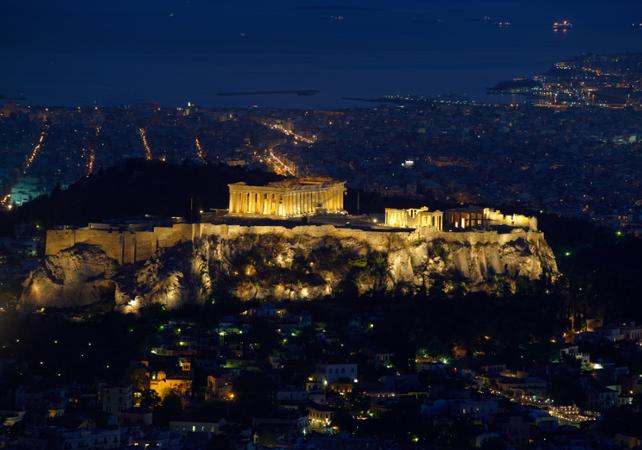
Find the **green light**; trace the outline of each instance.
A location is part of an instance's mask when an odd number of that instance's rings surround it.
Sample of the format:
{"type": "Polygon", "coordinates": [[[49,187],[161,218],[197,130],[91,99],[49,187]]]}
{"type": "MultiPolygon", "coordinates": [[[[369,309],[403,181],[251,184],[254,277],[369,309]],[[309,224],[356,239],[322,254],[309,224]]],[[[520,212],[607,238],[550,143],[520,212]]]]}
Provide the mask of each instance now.
{"type": "Polygon", "coordinates": [[[564,256],[569,257],[573,254],[569,251],[565,251],[564,254],[564,256]]]}
{"type": "Polygon", "coordinates": [[[615,233],[617,237],[621,237],[625,234],[621,231],[619,230],[618,229],[615,233]]]}

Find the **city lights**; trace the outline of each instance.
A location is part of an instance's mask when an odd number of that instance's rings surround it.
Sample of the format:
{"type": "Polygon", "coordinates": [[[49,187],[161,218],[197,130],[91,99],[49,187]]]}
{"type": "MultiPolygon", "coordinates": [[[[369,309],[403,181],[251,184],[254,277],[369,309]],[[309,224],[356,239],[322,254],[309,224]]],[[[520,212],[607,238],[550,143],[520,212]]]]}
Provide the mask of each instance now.
{"type": "Polygon", "coordinates": [[[311,137],[305,136],[294,131],[277,122],[271,123],[265,122],[262,124],[272,130],[277,131],[289,137],[292,137],[296,143],[300,142],[311,145],[316,143],[318,139],[316,135],[312,135],[311,137]]]}
{"type": "Polygon", "coordinates": [[[146,160],[151,160],[152,158],[152,152],[148,142],[145,128],[140,127],[138,131],[144,148],[144,155],[146,160]]]}
{"type": "Polygon", "coordinates": [[[205,163],[207,155],[198,137],[195,138],[196,155],[199,160],[205,163]]]}

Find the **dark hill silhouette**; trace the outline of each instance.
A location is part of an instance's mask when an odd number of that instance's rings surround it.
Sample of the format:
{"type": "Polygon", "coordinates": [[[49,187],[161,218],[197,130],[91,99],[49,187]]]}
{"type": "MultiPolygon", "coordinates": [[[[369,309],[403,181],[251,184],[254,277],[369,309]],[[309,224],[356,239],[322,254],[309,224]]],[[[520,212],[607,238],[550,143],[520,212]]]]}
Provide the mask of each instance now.
{"type": "Polygon", "coordinates": [[[46,227],[56,225],[79,224],[111,218],[149,215],[164,216],[179,216],[189,218],[200,209],[226,208],[228,204],[228,191],[227,184],[240,181],[261,184],[280,179],[275,175],[255,170],[248,170],[215,164],[204,165],[187,162],[182,164],[171,164],[162,162],[133,159],[101,171],[91,177],[81,179],[65,190],[56,189],[49,195],[38,198],[17,209],[5,218],[6,224],[37,222],[46,227]]]}
{"type": "MultiPolygon", "coordinates": [[[[262,184],[280,179],[277,175],[257,170],[251,170],[219,164],[204,165],[191,162],[177,164],[139,159],[130,159],[103,170],[90,177],[81,179],[64,190],[54,189],[50,194],[31,201],[8,214],[0,215],[0,224],[3,234],[11,233],[15,224],[35,222],[45,227],[60,225],[83,225],[91,221],[147,215],[195,218],[199,209],[228,208],[228,183],[244,181],[250,184],[262,184]]],[[[345,199],[345,208],[352,213],[382,213],[385,207],[414,207],[418,205],[429,204],[433,207],[445,208],[455,206],[437,203],[432,199],[403,198],[382,198],[379,194],[350,190],[345,199]]]]}

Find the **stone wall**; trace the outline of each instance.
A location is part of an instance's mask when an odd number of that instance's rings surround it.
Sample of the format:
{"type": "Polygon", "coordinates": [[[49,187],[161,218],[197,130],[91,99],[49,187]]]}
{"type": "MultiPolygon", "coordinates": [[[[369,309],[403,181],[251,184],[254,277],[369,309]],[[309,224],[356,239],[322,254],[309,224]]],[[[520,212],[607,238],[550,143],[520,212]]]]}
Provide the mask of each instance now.
{"type": "Polygon", "coordinates": [[[46,236],[45,256],[50,256],[80,243],[98,246],[111,258],[115,260],[120,264],[129,264],[146,260],[155,254],[158,249],[171,247],[179,243],[192,241],[196,237],[193,233],[198,233],[200,228],[199,224],[176,224],[171,227],[156,227],[152,230],[138,230],[134,231],[126,230],[95,229],[89,227],[74,229],[48,230],[46,236]]]}
{"type": "Polygon", "coordinates": [[[531,217],[519,214],[509,214],[511,215],[503,214],[501,211],[484,208],[484,217],[490,225],[501,225],[513,227],[523,227],[534,231],[538,229],[537,217],[531,217]]]}
{"type": "Polygon", "coordinates": [[[83,228],[75,229],[47,230],[45,256],[52,256],[79,243],[95,245],[120,264],[128,264],[145,261],[155,254],[158,249],[173,247],[177,244],[191,242],[207,237],[218,237],[222,239],[234,239],[244,235],[269,235],[282,237],[288,239],[304,236],[317,238],[330,237],[355,240],[366,244],[375,251],[388,252],[391,248],[398,247],[404,241],[411,243],[421,241],[442,240],[446,242],[466,242],[473,246],[479,244],[497,244],[504,245],[509,242],[525,238],[529,240],[544,238],[541,232],[516,229],[509,233],[501,233],[494,231],[445,232],[426,227],[406,231],[368,230],[336,227],[332,225],[315,225],[288,227],[282,226],[253,226],[201,223],[190,224],[182,223],[167,227],[156,227],[149,231],[130,231],[83,228]]]}

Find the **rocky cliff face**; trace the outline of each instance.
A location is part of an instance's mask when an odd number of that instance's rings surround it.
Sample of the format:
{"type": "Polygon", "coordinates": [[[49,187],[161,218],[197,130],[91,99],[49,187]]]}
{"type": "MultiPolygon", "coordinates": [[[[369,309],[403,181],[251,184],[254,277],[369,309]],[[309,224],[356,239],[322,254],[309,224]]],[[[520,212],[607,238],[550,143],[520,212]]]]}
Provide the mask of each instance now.
{"type": "Polygon", "coordinates": [[[117,285],[113,279],[118,272],[118,265],[116,261],[106,256],[102,250],[94,245],[79,244],[46,258],[37,269],[31,272],[23,284],[23,290],[20,301],[21,306],[29,308],[54,307],[62,308],[84,306],[95,303],[104,298],[113,297],[117,285]]]}
{"type": "Polygon", "coordinates": [[[21,302],[25,306],[69,307],[105,301],[124,311],[136,311],[144,305],[161,304],[172,309],[186,303],[203,303],[213,298],[217,292],[225,292],[244,300],[311,300],[344,293],[366,295],[377,292],[423,292],[438,291],[464,293],[469,291],[504,292],[516,290],[522,282],[553,282],[558,274],[553,254],[541,233],[518,231],[503,234],[491,233],[386,233],[344,232],[338,233],[278,231],[258,232],[249,227],[246,232],[205,236],[161,250],[142,264],[119,266],[97,247],[80,244],[49,257],[27,278],[21,302]]]}

